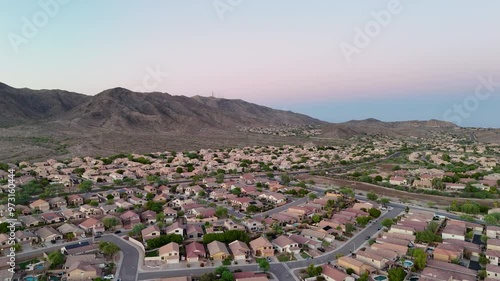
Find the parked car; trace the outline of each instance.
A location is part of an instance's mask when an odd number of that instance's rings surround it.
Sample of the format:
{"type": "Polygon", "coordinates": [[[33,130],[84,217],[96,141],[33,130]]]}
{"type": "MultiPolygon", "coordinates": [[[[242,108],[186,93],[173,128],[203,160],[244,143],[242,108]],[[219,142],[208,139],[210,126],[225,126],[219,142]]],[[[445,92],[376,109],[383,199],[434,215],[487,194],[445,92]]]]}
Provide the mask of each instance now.
{"type": "Polygon", "coordinates": [[[113,233],[118,234],[122,233],[121,232],[121,230],[117,230],[113,233]]]}
{"type": "Polygon", "coordinates": [[[103,279],[110,280],[114,279],[114,275],[112,274],[110,274],[105,276],[104,275],[103,279]]]}

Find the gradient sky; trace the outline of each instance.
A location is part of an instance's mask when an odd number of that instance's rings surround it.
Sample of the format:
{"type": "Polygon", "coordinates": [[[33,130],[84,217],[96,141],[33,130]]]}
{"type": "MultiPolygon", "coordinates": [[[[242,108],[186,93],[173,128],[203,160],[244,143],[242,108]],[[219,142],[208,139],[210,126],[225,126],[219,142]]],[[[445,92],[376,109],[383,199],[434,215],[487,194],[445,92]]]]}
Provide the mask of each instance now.
{"type": "Polygon", "coordinates": [[[116,86],[132,89],[143,87],[143,81],[148,79],[148,70],[157,68],[169,74],[151,85],[152,90],[178,95],[208,95],[213,91],[217,97],[242,99],[271,107],[304,113],[324,120],[336,122],[374,117],[385,121],[417,119],[446,119],[467,126],[500,127],[498,112],[500,104],[500,16],[500,1],[488,0],[397,1],[402,10],[373,36],[370,43],[347,61],[340,48],[342,42],[354,46],[355,28],[363,29],[374,21],[373,12],[387,11],[390,0],[354,1],[318,0],[314,1],[284,0],[181,0],[175,1],[67,0],[43,23],[44,10],[40,3],[58,3],[57,0],[15,1],[0,0],[0,81],[15,87],[62,89],[92,95],[116,86]],[[480,82],[478,77],[489,77],[499,85],[483,100],[475,98],[474,93],[480,82]],[[33,24],[34,19],[43,20],[34,34],[24,33],[26,19],[33,24]],[[214,6],[222,6],[237,3],[221,16],[214,6]],[[465,103],[470,105],[460,114],[453,106],[465,103]],[[15,49],[11,40],[25,40],[15,49]]]}

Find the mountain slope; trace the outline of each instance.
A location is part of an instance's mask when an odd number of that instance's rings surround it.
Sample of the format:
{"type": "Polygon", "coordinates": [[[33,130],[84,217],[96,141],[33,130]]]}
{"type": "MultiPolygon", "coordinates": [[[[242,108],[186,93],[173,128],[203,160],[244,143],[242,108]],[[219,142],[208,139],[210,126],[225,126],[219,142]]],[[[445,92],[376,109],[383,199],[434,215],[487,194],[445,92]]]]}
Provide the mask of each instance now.
{"type": "Polygon", "coordinates": [[[44,121],[51,118],[56,118],[76,107],[87,100],[91,97],[66,91],[58,90],[33,90],[24,88],[20,89],[13,88],[7,85],[0,83],[0,126],[12,126],[20,124],[44,121]]]}
{"type": "Polygon", "coordinates": [[[109,129],[127,129],[153,131],[185,131],[204,128],[210,128],[228,130],[236,130],[238,126],[266,126],[280,124],[321,124],[319,120],[303,115],[290,112],[276,110],[262,106],[245,102],[240,100],[232,100],[196,97],[174,96],[164,93],[137,93],[121,88],[113,88],[100,93],[81,105],[74,108],[63,115],[63,119],[75,125],[90,127],[97,127],[109,129]]]}

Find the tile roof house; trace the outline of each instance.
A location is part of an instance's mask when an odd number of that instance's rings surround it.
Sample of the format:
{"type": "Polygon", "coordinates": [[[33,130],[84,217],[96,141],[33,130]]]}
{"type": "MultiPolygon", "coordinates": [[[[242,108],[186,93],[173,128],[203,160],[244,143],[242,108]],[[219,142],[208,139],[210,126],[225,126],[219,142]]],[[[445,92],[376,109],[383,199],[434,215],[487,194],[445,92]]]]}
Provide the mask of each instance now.
{"type": "Polygon", "coordinates": [[[44,227],[35,231],[35,233],[40,239],[40,241],[45,242],[62,239],[62,234],[55,230],[54,228],[50,227],[44,227]]]}
{"type": "Polygon", "coordinates": [[[171,242],[159,248],[159,255],[162,261],[166,262],[168,264],[172,264],[179,263],[180,257],[179,244],[175,243],[176,242],[171,242]]]}
{"type": "Polygon", "coordinates": [[[256,257],[267,257],[274,256],[274,249],[272,244],[265,238],[261,236],[262,237],[255,239],[250,242],[250,247],[252,250],[252,254],[256,257]]]}
{"type": "Polygon", "coordinates": [[[43,220],[41,218],[32,216],[33,215],[29,215],[27,216],[23,216],[19,217],[19,219],[25,227],[32,227],[37,226],[42,223],[43,223],[43,220]]]}
{"type": "Polygon", "coordinates": [[[86,232],[88,233],[90,232],[95,233],[100,231],[101,232],[105,231],[104,230],[104,226],[103,223],[99,220],[95,218],[88,218],[88,219],[79,224],[78,226],[86,232]]]}
{"type": "Polygon", "coordinates": [[[236,240],[230,243],[229,242],[229,247],[233,256],[235,260],[244,260],[251,256],[251,251],[247,244],[238,240],[236,240]]]}
{"type": "Polygon", "coordinates": [[[132,225],[137,224],[141,222],[140,217],[138,214],[130,210],[128,211],[127,211],[121,215],[120,214],[120,219],[121,219],[124,225],[132,225]]]}
{"type": "Polygon", "coordinates": [[[339,270],[330,265],[326,264],[325,264],[320,267],[322,267],[322,271],[321,276],[323,276],[324,277],[326,281],[355,281],[354,277],[348,275],[342,271],[339,270]]]}
{"type": "Polygon", "coordinates": [[[207,244],[207,248],[210,256],[213,260],[223,260],[231,256],[225,244],[219,241],[212,241],[211,243],[207,244]]]}
{"type": "Polygon", "coordinates": [[[148,224],[152,224],[152,223],[156,222],[156,212],[155,212],[151,210],[148,210],[141,213],[141,219],[144,223],[148,224]]]}
{"type": "Polygon", "coordinates": [[[286,236],[282,235],[272,241],[272,243],[275,247],[278,252],[285,252],[290,253],[297,254],[300,252],[300,248],[298,243],[286,236]]]}
{"type": "Polygon", "coordinates": [[[174,223],[170,225],[165,228],[165,233],[168,234],[177,234],[183,236],[184,236],[184,225],[178,222],[174,222],[174,223]]]}
{"type": "Polygon", "coordinates": [[[156,225],[151,225],[141,231],[143,241],[146,241],[150,239],[156,238],[160,236],[160,228],[156,225]]]}
{"type": "Polygon", "coordinates": [[[55,198],[51,198],[48,202],[50,206],[50,208],[65,208],[67,207],[67,203],[66,200],[62,197],[53,197],[55,198]]]}
{"type": "Polygon", "coordinates": [[[42,212],[44,212],[50,210],[50,204],[46,201],[42,199],[39,199],[35,201],[31,203],[30,203],[29,207],[33,210],[38,210],[42,212]]]}
{"type": "Polygon", "coordinates": [[[100,277],[102,273],[101,274],[102,271],[98,266],[84,261],[79,261],[72,264],[67,271],[66,275],[66,279],[69,281],[74,280],[89,280],[94,279],[100,277]]]}
{"type": "Polygon", "coordinates": [[[68,196],[68,204],[70,205],[79,206],[83,204],[84,204],[84,198],[79,195],[73,194],[68,196]]]}
{"type": "Polygon", "coordinates": [[[50,224],[54,223],[63,222],[64,221],[64,217],[59,214],[51,212],[49,213],[43,213],[39,216],[47,223],[45,224],[50,224]]]}
{"type": "Polygon", "coordinates": [[[185,250],[186,248],[186,258],[187,262],[198,262],[200,257],[201,258],[205,258],[206,256],[206,251],[204,245],[200,243],[196,242],[192,242],[192,243],[186,245],[185,250]]]}
{"type": "Polygon", "coordinates": [[[198,239],[203,237],[204,233],[202,228],[200,225],[192,224],[188,224],[186,228],[186,235],[188,239],[198,239]]]}

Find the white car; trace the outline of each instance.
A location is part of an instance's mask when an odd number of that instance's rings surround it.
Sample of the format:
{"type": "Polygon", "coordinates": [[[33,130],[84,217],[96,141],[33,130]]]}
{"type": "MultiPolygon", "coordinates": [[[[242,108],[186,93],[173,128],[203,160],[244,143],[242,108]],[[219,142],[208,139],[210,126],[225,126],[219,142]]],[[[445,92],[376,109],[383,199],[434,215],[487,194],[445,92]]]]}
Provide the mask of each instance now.
{"type": "Polygon", "coordinates": [[[114,279],[114,275],[112,274],[110,274],[105,276],[102,278],[106,280],[110,280],[114,279]]]}

